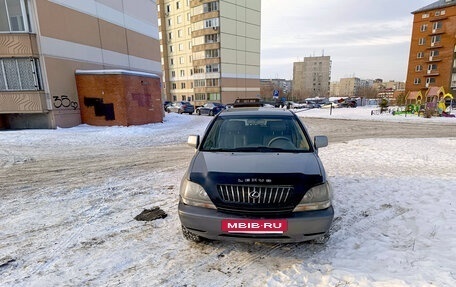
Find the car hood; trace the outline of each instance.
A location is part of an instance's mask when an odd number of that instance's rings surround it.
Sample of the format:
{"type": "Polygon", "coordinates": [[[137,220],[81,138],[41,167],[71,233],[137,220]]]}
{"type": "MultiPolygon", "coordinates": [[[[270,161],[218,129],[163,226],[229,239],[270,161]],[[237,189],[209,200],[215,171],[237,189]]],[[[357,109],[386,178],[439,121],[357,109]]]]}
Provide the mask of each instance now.
{"type": "Polygon", "coordinates": [[[315,153],[285,153],[217,152],[197,152],[192,161],[187,175],[191,181],[202,186],[218,209],[228,211],[236,210],[241,213],[246,212],[254,212],[258,215],[279,215],[283,213],[291,212],[310,188],[326,181],[325,173],[319,158],[315,153]],[[221,190],[226,189],[233,191],[245,190],[251,188],[255,190],[264,189],[270,192],[291,188],[292,192],[288,196],[286,201],[278,205],[274,203],[253,204],[245,202],[233,202],[224,200],[221,194],[221,190]]]}
{"type": "Polygon", "coordinates": [[[323,168],[319,158],[316,154],[311,152],[307,153],[273,153],[269,152],[265,153],[249,152],[198,152],[193,159],[191,169],[192,172],[201,173],[215,172],[226,173],[257,173],[266,174],[270,173],[279,174],[295,173],[311,175],[320,175],[324,174],[323,168]]]}

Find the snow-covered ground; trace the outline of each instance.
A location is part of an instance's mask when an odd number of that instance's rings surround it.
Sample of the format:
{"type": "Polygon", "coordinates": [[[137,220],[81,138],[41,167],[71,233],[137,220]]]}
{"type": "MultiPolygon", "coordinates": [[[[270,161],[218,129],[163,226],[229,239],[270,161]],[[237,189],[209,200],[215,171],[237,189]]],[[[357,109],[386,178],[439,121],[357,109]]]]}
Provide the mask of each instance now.
{"type": "MultiPolygon", "coordinates": [[[[187,134],[202,134],[211,117],[167,114],[164,123],[127,127],[93,127],[85,125],[68,129],[44,130],[0,131],[0,286],[322,286],[440,286],[456,286],[456,137],[440,138],[386,138],[358,139],[333,143],[319,152],[334,189],[334,204],[336,215],[327,244],[275,244],[216,242],[197,244],[185,241],[181,236],[177,210],[178,186],[193,151],[185,145],[187,134]],[[133,218],[144,209],[158,206],[168,214],[166,218],[148,222],[137,221],[133,218]]],[[[437,123],[456,132],[456,118],[437,118],[425,119],[413,116],[371,115],[372,106],[353,109],[333,109],[331,116],[329,110],[318,109],[298,112],[301,117],[326,117],[369,121],[376,120],[392,122],[437,123]]]]}

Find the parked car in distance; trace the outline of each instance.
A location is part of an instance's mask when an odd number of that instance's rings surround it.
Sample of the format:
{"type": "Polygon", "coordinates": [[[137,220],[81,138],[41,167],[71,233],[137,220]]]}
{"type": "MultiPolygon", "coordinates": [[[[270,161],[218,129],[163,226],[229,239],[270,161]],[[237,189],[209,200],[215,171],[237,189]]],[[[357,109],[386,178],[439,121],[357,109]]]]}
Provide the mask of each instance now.
{"type": "Polygon", "coordinates": [[[224,109],[226,109],[225,105],[215,102],[211,102],[207,103],[202,106],[196,108],[196,113],[199,115],[205,115],[214,116],[224,109]]]}
{"type": "Polygon", "coordinates": [[[178,101],[180,102],[175,102],[170,105],[166,108],[167,113],[174,112],[181,114],[184,113],[193,114],[195,110],[194,106],[189,102],[185,101],[178,101]]]}
{"type": "Polygon", "coordinates": [[[340,104],[331,102],[327,102],[329,103],[323,103],[325,104],[321,105],[321,108],[339,108],[340,106],[340,104]]]}
{"type": "Polygon", "coordinates": [[[323,165],[318,155],[318,149],[327,145],[328,141],[327,136],[315,136],[312,140],[305,126],[295,113],[290,110],[257,107],[239,108],[234,107],[223,111],[216,115],[209,124],[203,136],[189,135],[188,144],[197,149],[181,182],[178,209],[184,239],[197,242],[206,239],[215,240],[256,241],[281,243],[317,240],[323,244],[328,237],[328,233],[334,217],[331,190],[323,165]]]}
{"type": "Polygon", "coordinates": [[[170,101],[164,101],[164,105],[163,103],[164,107],[164,108],[165,113],[167,111],[167,107],[173,103],[170,101]]]}
{"type": "Polygon", "coordinates": [[[298,109],[305,108],[305,105],[300,103],[297,103],[293,101],[286,101],[285,103],[285,107],[289,109],[291,108],[292,109],[298,109]]]}

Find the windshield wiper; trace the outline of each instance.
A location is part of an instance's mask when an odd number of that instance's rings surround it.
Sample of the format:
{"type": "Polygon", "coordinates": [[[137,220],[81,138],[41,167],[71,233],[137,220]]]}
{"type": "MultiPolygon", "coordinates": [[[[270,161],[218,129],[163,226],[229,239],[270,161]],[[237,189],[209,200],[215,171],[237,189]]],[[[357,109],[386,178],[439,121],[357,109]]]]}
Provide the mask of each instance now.
{"type": "Polygon", "coordinates": [[[257,146],[253,147],[249,147],[229,148],[222,148],[210,149],[206,149],[203,151],[222,152],[298,152],[298,150],[291,150],[279,148],[270,147],[262,146],[257,146]]]}

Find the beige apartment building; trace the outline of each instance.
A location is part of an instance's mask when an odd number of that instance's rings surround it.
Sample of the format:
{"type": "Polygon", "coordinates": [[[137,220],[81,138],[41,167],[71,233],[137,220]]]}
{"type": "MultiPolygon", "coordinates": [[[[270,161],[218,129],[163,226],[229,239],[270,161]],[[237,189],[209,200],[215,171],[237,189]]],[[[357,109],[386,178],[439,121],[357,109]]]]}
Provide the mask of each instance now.
{"type": "Polygon", "coordinates": [[[190,101],[196,105],[201,105],[210,101],[226,103],[233,103],[236,98],[257,97],[260,93],[260,76],[261,4],[259,0],[157,0],[163,73],[163,89],[164,98],[169,101],[190,101]]]}
{"type": "Polygon", "coordinates": [[[329,96],[331,75],[331,63],[330,56],[320,56],[316,57],[305,57],[303,62],[294,62],[293,69],[293,98],[302,100],[311,97],[319,97],[323,98],[329,96]]]}
{"type": "MultiPolygon", "coordinates": [[[[159,36],[156,0],[87,0],[83,1],[69,0],[0,0],[0,77],[0,128],[50,128],[75,126],[81,123],[80,107],[84,104],[79,101],[75,77],[75,70],[109,70],[118,69],[127,71],[162,76],[160,59],[159,36]]],[[[96,98],[101,95],[92,95],[96,98]]]]}

